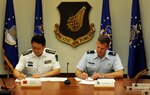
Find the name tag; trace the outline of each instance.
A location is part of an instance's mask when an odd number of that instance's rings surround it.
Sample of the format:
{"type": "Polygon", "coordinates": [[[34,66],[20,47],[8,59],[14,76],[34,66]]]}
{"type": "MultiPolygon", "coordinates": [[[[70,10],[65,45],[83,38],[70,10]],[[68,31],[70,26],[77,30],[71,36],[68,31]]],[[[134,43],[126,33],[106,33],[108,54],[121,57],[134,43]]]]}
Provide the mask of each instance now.
{"type": "Polygon", "coordinates": [[[44,64],[49,64],[53,61],[51,60],[48,60],[44,61],[44,64]]]}
{"type": "Polygon", "coordinates": [[[33,67],[33,62],[29,61],[28,60],[28,65],[26,66],[33,67]]]}
{"type": "Polygon", "coordinates": [[[90,62],[87,63],[91,64],[95,64],[96,63],[90,62]]]}

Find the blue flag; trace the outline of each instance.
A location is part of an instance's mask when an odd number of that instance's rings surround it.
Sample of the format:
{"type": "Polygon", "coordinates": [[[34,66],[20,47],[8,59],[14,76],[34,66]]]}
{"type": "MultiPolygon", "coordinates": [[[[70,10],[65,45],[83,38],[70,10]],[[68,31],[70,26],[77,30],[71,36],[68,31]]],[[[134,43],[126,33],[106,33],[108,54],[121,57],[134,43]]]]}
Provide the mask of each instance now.
{"type": "Polygon", "coordinates": [[[130,42],[129,51],[128,66],[128,74],[130,78],[134,78],[138,73],[145,69],[147,69],[146,59],[145,52],[143,37],[142,29],[141,25],[140,10],[139,4],[139,0],[133,0],[132,5],[132,15],[131,19],[130,34],[130,42]]]}
{"type": "Polygon", "coordinates": [[[103,0],[102,14],[101,21],[101,29],[100,34],[103,35],[108,35],[111,40],[110,46],[109,50],[112,50],[112,35],[111,24],[111,20],[109,8],[109,0],[103,0]]]}
{"type": "Polygon", "coordinates": [[[17,39],[16,26],[15,17],[13,4],[13,0],[7,0],[6,7],[5,19],[5,23],[4,27],[5,25],[3,36],[3,46],[4,60],[10,68],[12,70],[13,70],[18,62],[18,44],[17,39]]]}
{"type": "Polygon", "coordinates": [[[34,33],[36,35],[44,35],[43,25],[43,21],[42,10],[42,1],[40,0],[36,0],[36,4],[35,13],[35,20],[34,33]]]}

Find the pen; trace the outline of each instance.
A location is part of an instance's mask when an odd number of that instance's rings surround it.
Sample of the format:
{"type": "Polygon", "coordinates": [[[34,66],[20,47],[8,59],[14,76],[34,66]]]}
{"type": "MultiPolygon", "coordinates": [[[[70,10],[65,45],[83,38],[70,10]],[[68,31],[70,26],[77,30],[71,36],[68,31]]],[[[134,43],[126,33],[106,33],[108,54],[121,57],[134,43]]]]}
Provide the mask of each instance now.
{"type": "Polygon", "coordinates": [[[26,78],[26,74],[25,76],[22,72],[20,72],[21,76],[21,80],[22,78],[25,79],[26,78]]]}

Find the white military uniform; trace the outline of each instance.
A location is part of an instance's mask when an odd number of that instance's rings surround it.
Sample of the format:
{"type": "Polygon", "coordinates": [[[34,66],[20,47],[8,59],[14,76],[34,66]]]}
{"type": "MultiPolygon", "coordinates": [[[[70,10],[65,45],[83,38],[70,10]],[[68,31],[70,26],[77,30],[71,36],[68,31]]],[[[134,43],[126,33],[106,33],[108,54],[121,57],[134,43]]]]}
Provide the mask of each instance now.
{"type": "Polygon", "coordinates": [[[16,67],[15,69],[16,69],[22,72],[28,76],[32,76],[32,75],[37,73],[40,74],[45,74],[47,72],[51,71],[51,70],[60,68],[60,65],[58,60],[58,56],[54,50],[47,48],[45,48],[42,55],[39,57],[36,56],[32,51],[32,49],[29,50],[21,55],[19,62],[16,67]]]}
{"type": "Polygon", "coordinates": [[[107,50],[104,57],[102,59],[99,57],[98,56],[96,50],[90,50],[92,51],[87,51],[81,59],[76,67],[77,68],[84,72],[88,73],[89,76],[92,76],[94,72],[99,73],[108,73],[119,70],[123,69],[123,68],[120,58],[117,53],[116,53],[112,51],[107,50]]]}

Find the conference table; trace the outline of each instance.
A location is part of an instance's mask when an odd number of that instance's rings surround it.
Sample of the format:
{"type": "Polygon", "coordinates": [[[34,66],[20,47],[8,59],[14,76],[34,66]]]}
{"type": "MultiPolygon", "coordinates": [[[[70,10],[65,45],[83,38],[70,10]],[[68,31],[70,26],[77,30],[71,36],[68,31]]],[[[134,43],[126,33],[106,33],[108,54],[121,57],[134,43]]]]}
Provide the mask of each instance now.
{"type": "MultiPolygon", "coordinates": [[[[43,81],[41,85],[41,87],[21,87],[21,83],[17,82],[16,83],[14,78],[5,78],[3,79],[5,82],[7,86],[10,90],[14,92],[13,95],[141,95],[141,93],[137,91],[133,93],[130,94],[126,92],[126,87],[131,85],[131,84],[136,82],[136,80],[124,78],[125,79],[114,79],[116,80],[115,85],[115,87],[110,89],[111,88],[94,88],[94,85],[90,84],[79,84],[79,82],[74,79],[76,78],[72,77],[67,78],[71,81],[71,84],[69,85],[65,85],[63,81],[43,81]]],[[[148,79],[139,79],[138,82],[141,83],[150,83],[150,80],[148,79]]],[[[0,83],[3,87],[4,86],[1,80],[0,83]]],[[[149,95],[148,93],[147,95],[149,95]]]]}

